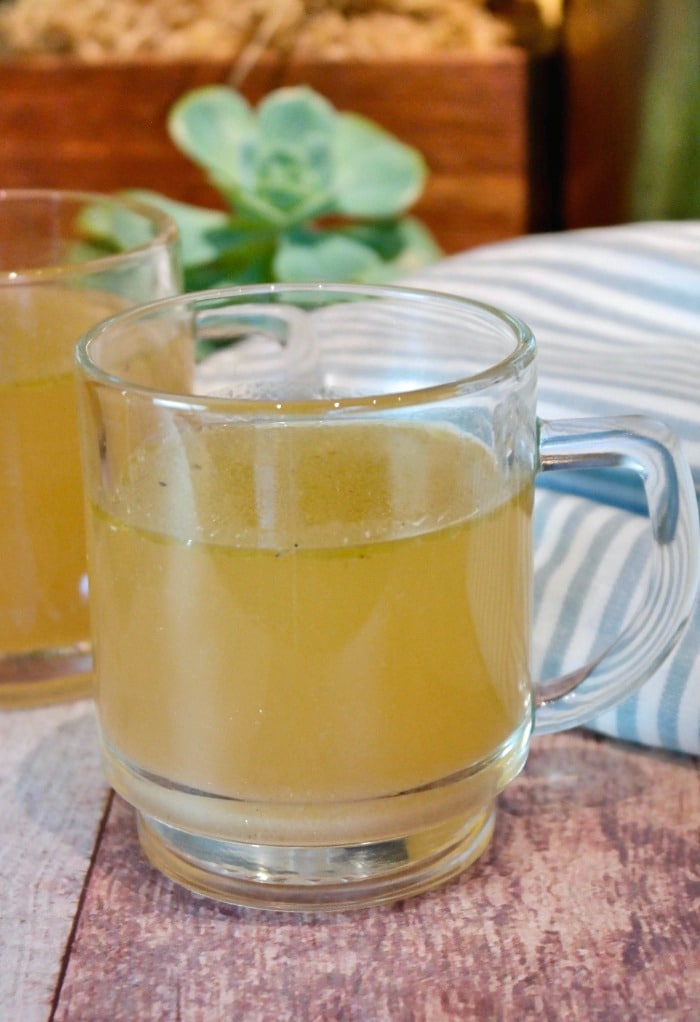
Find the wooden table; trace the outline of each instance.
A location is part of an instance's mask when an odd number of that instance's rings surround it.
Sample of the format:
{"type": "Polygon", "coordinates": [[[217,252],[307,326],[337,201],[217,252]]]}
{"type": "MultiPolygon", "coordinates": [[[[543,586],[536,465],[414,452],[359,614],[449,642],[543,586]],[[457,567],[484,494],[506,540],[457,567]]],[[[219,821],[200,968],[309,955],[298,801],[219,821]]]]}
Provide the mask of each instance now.
{"type": "Polygon", "coordinates": [[[0,923],[0,1019],[4,1022],[117,1022],[239,1020],[358,1020],[429,1020],[577,1020],[613,1022],[696,1022],[700,1017],[700,775],[698,761],[576,732],[536,739],[525,772],[502,797],[494,841],[484,857],[469,872],[442,889],[389,908],[329,915],[276,914],[224,906],[191,895],[156,873],[140,854],[131,811],[102,780],[93,709],[84,702],[46,709],[0,713],[0,880],[4,897],[0,923]]]}

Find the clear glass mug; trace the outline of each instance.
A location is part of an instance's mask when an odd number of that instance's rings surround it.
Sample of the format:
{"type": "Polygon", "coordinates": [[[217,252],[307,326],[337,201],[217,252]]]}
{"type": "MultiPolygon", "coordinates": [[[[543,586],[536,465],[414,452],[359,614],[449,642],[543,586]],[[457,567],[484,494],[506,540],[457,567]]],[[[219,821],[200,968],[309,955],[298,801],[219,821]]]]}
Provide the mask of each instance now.
{"type": "Polygon", "coordinates": [[[0,190],[0,562],[0,706],[28,705],[86,694],[91,682],[82,488],[72,352],[79,336],[92,325],[123,308],[178,293],[181,277],[177,232],[173,222],[157,210],[117,198],[77,192],[46,190],[0,190]],[[115,229],[125,243],[119,253],[98,241],[105,234],[113,238],[115,229]]]}
{"type": "Polygon", "coordinates": [[[504,313],[457,297],[406,289],[331,285],[267,285],[186,296],[122,314],[88,333],[77,350],[85,477],[97,706],[108,778],[137,811],[142,848],[156,866],[183,885],[219,899],[271,908],[310,909],[352,907],[413,895],[458,873],[483,852],[492,833],[496,795],[521,771],[532,733],[577,725],[637,687],[673,647],[694,603],[698,566],[697,509],[689,470],[671,432],[643,418],[539,423],[535,414],[535,342],[527,326],[504,313]],[[529,673],[533,482],[541,470],[620,464],[634,466],[647,488],[653,544],[647,602],[610,651],[571,676],[533,685],[529,673]],[[197,348],[201,363],[190,388],[171,390],[166,369],[182,346],[197,348]]]}

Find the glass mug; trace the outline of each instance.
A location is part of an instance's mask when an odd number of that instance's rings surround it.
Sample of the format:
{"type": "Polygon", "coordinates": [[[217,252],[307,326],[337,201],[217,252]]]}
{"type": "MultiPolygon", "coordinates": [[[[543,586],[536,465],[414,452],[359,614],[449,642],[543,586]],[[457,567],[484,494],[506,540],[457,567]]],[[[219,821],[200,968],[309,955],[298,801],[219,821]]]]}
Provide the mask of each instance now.
{"type": "Polygon", "coordinates": [[[97,705],[107,774],[115,789],[136,808],[142,848],[155,866],[190,889],[224,900],[263,907],[319,910],[366,905],[416,894],[458,873],[483,852],[492,833],[496,795],[521,771],[532,733],[577,725],[639,686],[673,646],[694,602],[698,561],[697,509],[689,469],[668,430],[643,418],[538,422],[535,412],[535,343],[529,328],[509,315],[461,298],[409,289],[318,284],[254,286],[185,296],[121,314],[81,338],[77,351],[85,478],[97,705]],[[647,603],[609,652],[572,675],[533,686],[529,671],[533,486],[540,469],[631,464],[645,481],[654,540],[647,603]],[[189,388],[172,390],[159,374],[182,344],[209,353],[189,388]]]}
{"type": "Polygon", "coordinates": [[[72,352],[79,336],[92,325],[125,307],[174,294],[180,289],[180,269],[177,232],[171,220],[158,211],[125,200],[92,194],[46,190],[0,190],[0,539],[0,706],[28,705],[86,694],[91,682],[82,488],[72,352]],[[96,245],[95,238],[116,226],[126,243],[122,252],[96,245]]]}

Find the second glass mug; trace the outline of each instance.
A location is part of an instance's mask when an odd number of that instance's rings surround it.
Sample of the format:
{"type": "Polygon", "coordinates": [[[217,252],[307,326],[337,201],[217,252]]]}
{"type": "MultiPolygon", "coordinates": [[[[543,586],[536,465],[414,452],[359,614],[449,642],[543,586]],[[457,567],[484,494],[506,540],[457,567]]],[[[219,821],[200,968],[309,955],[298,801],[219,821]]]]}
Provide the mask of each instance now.
{"type": "Polygon", "coordinates": [[[179,297],[121,314],[82,338],[77,355],[85,474],[97,706],[108,779],[137,810],[141,844],[154,865],[185,886],[219,899],[276,909],[344,908],[389,901],[425,890],[461,871],[484,851],[493,829],[496,795],[521,771],[532,734],[578,725],[637,688],[671,650],[689,616],[698,584],[698,520],[691,475],[674,436],[664,427],[639,417],[541,422],[536,417],[535,342],[527,326],[503,312],[461,298],[410,289],[332,285],[265,285],[179,297]],[[609,650],[569,676],[533,685],[529,673],[533,488],[538,471],[618,465],[632,466],[645,482],[653,540],[644,605],[609,650]],[[196,381],[180,390],[159,386],[158,368],[181,344],[222,351],[202,364],[196,381]]]}
{"type": "Polygon", "coordinates": [[[181,282],[179,243],[174,222],[158,210],[124,198],[82,192],[45,189],[0,190],[0,468],[0,706],[26,706],[88,694],[91,682],[83,507],[72,352],[80,335],[91,326],[123,308],[178,293],[181,282]],[[116,236],[124,243],[119,251],[100,240],[116,236]]]}

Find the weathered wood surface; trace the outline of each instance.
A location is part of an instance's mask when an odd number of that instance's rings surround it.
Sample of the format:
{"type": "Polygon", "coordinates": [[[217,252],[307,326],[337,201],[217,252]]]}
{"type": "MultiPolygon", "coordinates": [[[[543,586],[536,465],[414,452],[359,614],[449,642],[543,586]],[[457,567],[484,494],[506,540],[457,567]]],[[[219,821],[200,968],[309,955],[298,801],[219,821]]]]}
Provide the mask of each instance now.
{"type": "Polygon", "coordinates": [[[696,760],[646,750],[576,732],[536,739],[524,773],[502,797],[495,838],[484,858],[468,873],[444,888],[393,907],[355,913],[311,916],[264,913],[218,905],[177,888],[150,868],[139,852],[131,809],[113,796],[102,828],[106,791],[98,770],[92,713],[82,703],[75,708],[0,715],[2,782],[2,968],[0,972],[0,1019],[96,1022],[247,1020],[426,1020],[577,1020],[615,1022],[695,1022],[700,1016],[700,774],[696,760]]]}
{"type": "Polygon", "coordinates": [[[0,890],[3,896],[0,911],[0,1021],[5,1022],[42,1022],[49,1017],[49,1010],[59,978],[64,949],[69,945],[74,919],[93,854],[99,827],[109,794],[101,773],[93,709],[88,702],[82,702],[48,709],[0,713],[0,890]]]}

